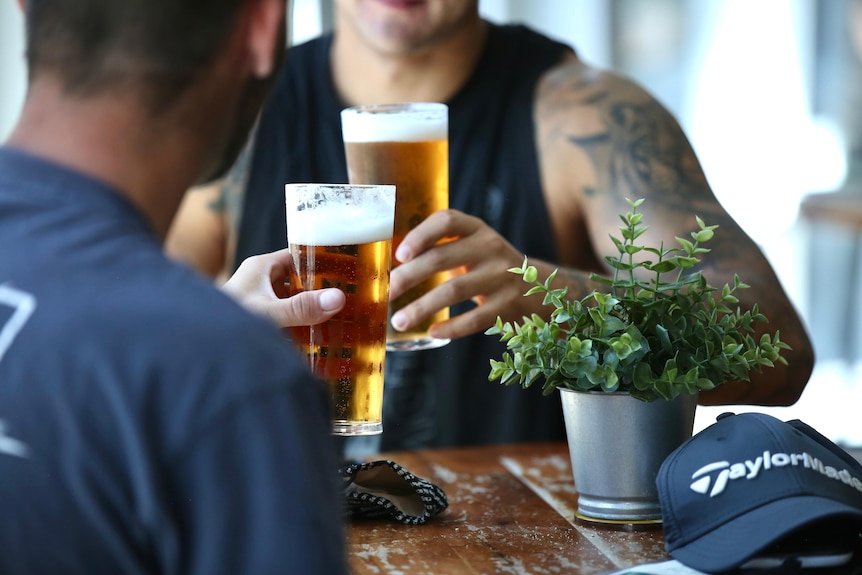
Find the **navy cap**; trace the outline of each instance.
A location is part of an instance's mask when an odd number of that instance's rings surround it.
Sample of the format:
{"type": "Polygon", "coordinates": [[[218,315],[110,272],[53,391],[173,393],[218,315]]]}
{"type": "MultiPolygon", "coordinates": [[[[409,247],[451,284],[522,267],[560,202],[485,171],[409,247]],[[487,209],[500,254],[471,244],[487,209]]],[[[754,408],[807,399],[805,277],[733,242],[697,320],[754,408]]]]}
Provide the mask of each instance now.
{"type": "Polygon", "coordinates": [[[844,529],[862,531],[862,464],[809,426],[798,420],[785,422],[760,412],[718,416],[718,421],[694,436],[669,455],[659,470],[657,479],[667,551],[678,561],[699,571],[718,572],[734,569],[789,534],[812,524],[833,521],[844,529]]]}

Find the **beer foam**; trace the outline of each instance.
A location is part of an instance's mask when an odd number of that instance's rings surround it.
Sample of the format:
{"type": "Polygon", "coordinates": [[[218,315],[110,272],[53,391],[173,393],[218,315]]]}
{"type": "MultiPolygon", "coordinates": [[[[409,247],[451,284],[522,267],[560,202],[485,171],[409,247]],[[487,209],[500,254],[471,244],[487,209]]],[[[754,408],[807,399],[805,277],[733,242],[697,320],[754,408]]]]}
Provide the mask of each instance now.
{"type": "Polygon", "coordinates": [[[341,113],[343,140],[347,142],[409,142],[446,140],[448,136],[448,115],[435,113],[439,111],[419,108],[402,110],[397,113],[375,112],[373,107],[345,109],[341,113]]]}
{"type": "Polygon", "coordinates": [[[317,207],[312,210],[288,213],[287,220],[288,243],[312,246],[331,246],[364,244],[391,239],[393,231],[393,215],[369,213],[369,209],[355,206],[333,205],[317,207]]]}

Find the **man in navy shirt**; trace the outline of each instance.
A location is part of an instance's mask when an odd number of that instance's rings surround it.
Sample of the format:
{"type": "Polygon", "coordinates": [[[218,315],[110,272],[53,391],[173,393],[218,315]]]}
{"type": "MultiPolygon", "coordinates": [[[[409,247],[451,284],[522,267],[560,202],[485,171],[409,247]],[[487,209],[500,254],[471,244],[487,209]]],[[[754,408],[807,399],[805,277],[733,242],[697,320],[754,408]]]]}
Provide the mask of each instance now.
{"type": "Polygon", "coordinates": [[[0,538],[0,574],[346,573],[340,503],[326,391],[305,369],[275,325],[239,306],[236,299],[282,324],[322,320],[343,305],[343,294],[326,292],[281,302],[277,288],[288,264],[282,253],[251,259],[225,287],[231,298],[194,272],[165,258],[161,244],[186,188],[222,174],[245,139],[276,72],[284,44],[285,0],[90,0],[30,0],[26,2],[29,89],[22,115],[0,154],[0,538]]]}

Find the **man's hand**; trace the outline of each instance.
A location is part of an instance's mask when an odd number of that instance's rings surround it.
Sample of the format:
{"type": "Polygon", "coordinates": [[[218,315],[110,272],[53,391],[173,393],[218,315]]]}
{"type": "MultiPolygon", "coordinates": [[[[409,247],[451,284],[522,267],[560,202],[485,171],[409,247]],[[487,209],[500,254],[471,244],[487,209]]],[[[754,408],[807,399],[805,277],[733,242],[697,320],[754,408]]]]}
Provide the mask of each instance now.
{"type": "Polygon", "coordinates": [[[390,301],[437,272],[450,271],[450,279],[401,310],[391,320],[396,329],[405,330],[422,321],[438,310],[468,300],[474,301],[478,305],[474,309],[432,326],[431,335],[437,338],[456,338],[482,331],[493,325],[498,316],[510,321],[540,310],[542,298],[523,298],[526,286],[518,276],[506,270],[522,265],[524,256],[493,229],[480,219],[455,210],[442,210],[431,215],[405,236],[394,257],[402,263],[392,270],[390,288],[390,301]]]}
{"type": "Polygon", "coordinates": [[[311,325],[322,323],[340,311],[345,306],[346,298],[341,290],[333,288],[305,292],[289,297],[286,283],[292,268],[292,261],[288,248],[279,251],[250,257],[244,261],[230,279],[221,288],[250,311],[268,318],[279,327],[311,325]]]}

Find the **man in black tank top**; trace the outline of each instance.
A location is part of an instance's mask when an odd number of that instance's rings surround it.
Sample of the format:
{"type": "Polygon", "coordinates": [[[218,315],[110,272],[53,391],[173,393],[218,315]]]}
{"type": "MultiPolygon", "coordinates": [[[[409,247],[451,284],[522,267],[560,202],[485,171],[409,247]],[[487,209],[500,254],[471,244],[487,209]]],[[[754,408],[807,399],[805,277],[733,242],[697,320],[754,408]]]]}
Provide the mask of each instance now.
{"type": "Polygon", "coordinates": [[[501,356],[502,344],[482,333],[500,316],[509,322],[534,313],[548,315],[539,298],[523,298],[523,281],[505,270],[521,265],[525,254],[543,277],[559,267],[555,287],[568,286],[570,296],[580,298],[592,290],[590,271],[604,271],[603,257],[615,249],[607,235],[619,227],[619,214],[627,211],[626,197],[647,199],[642,208],[653,225],[649,233],[670,242],[691,230],[695,214],[722,227],[705,272],[714,285],[732,281],[732,271],[754,280],[744,303],[756,301],[794,351],[787,355],[792,371],[782,366],[754,375],[752,384],[729,384],[701,397],[703,403],[791,404],[798,398],[813,368],[811,344],[797,314],[763,254],[717,202],[682,131],[672,116],[652,97],[627,79],[586,66],[571,49],[522,26],[498,26],[480,19],[477,1],[335,0],[335,32],[291,49],[275,92],[261,119],[247,159],[223,187],[190,193],[167,245],[172,253],[216,274],[226,262],[285,247],[283,185],[288,182],[347,182],[339,113],[346,106],[397,101],[445,101],[450,107],[450,210],[434,214],[407,236],[396,256],[402,263],[392,274],[392,296],[439,270],[453,272],[450,282],[403,310],[396,327],[407,328],[441,307],[452,306],[452,319],[435,326],[435,335],[454,340],[437,350],[387,355],[384,433],[374,448],[386,449],[564,439],[558,396],[542,397],[539,388],[524,390],[488,382],[489,359],[501,356]],[[220,226],[209,245],[219,256],[212,265],[197,248],[206,237],[206,222],[220,226]],[[458,238],[444,245],[435,245],[442,238],[458,238]]]}

